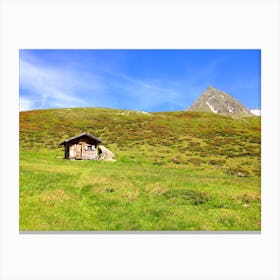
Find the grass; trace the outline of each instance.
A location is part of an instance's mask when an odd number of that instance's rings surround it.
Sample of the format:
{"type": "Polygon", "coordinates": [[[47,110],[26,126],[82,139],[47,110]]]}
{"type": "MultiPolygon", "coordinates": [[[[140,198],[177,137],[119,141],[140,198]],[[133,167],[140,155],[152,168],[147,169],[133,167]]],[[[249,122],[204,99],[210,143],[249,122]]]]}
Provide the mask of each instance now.
{"type": "Polygon", "coordinates": [[[147,114],[117,110],[96,108],[78,108],[21,112],[20,135],[20,230],[260,230],[261,223],[260,218],[261,197],[260,184],[260,117],[241,117],[237,118],[205,113],[176,112],[147,114]],[[71,161],[62,159],[63,150],[57,148],[57,144],[68,138],[86,131],[102,139],[105,145],[117,155],[117,162],[85,161],[71,161]]]}

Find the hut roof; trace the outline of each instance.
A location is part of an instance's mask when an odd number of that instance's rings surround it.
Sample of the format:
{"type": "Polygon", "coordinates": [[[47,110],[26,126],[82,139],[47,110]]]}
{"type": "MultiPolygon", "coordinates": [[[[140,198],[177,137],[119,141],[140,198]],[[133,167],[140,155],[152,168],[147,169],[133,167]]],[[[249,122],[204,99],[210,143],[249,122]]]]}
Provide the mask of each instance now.
{"type": "Polygon", "coordinates": [[[59,144],[59,146],[61,146],[72,141],[81,137],[88,137],[90,139],[95,141],[99,143],[103,143],[101,142],[103,141],[94,136],[88,133],[82,133],[82,134],[72,137],[66,140],[59,144]]]}

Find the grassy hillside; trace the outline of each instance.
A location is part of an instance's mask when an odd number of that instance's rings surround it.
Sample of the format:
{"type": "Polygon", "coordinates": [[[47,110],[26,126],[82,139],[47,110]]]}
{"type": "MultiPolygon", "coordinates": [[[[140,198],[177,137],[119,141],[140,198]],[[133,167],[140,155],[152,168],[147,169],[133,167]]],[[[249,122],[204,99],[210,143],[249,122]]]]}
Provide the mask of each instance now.
{"type": "Polygon", "coordinates": [[[20,113],[20,230],[260,230],[260,117],[236,117],[217,115],[210,113],[180,112],[156,113],[148,113],[98,108],[77,108],[30,111],[20,113]],[[83,132],[88,132],[103,140],[103,144],[115,153],[117,158],[117,162],[81,161],[63,160],[63,148],[58,148],[59,142],[83,132]]]}

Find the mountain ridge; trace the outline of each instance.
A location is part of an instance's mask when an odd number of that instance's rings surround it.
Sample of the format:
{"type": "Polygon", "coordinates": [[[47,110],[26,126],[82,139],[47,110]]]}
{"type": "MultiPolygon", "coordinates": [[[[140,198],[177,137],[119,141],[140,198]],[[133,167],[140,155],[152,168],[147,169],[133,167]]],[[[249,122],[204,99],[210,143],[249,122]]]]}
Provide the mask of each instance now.
{"type": "Polygon", "coordinates": [[[237,115],[249,116],[253,116],[253,113],[246,107],[236,99],[227,93],[213,87],[214,86],[209,86],[187,110],[187,111],[200,112],[211,112],[216,114],[237,115]]]}

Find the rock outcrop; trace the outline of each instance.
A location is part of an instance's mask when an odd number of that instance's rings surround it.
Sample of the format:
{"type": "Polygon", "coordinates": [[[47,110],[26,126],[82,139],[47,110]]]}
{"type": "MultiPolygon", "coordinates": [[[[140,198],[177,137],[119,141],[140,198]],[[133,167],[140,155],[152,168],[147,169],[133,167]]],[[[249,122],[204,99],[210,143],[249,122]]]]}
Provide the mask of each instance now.
{"type": "Polygon", "coordinates": [[[98,146],[99,160],[110,161],[114,161],[116,160],[115,157],[114,153],[109,150],[109,149],[102,145],[100,145],[98,146]]]}

